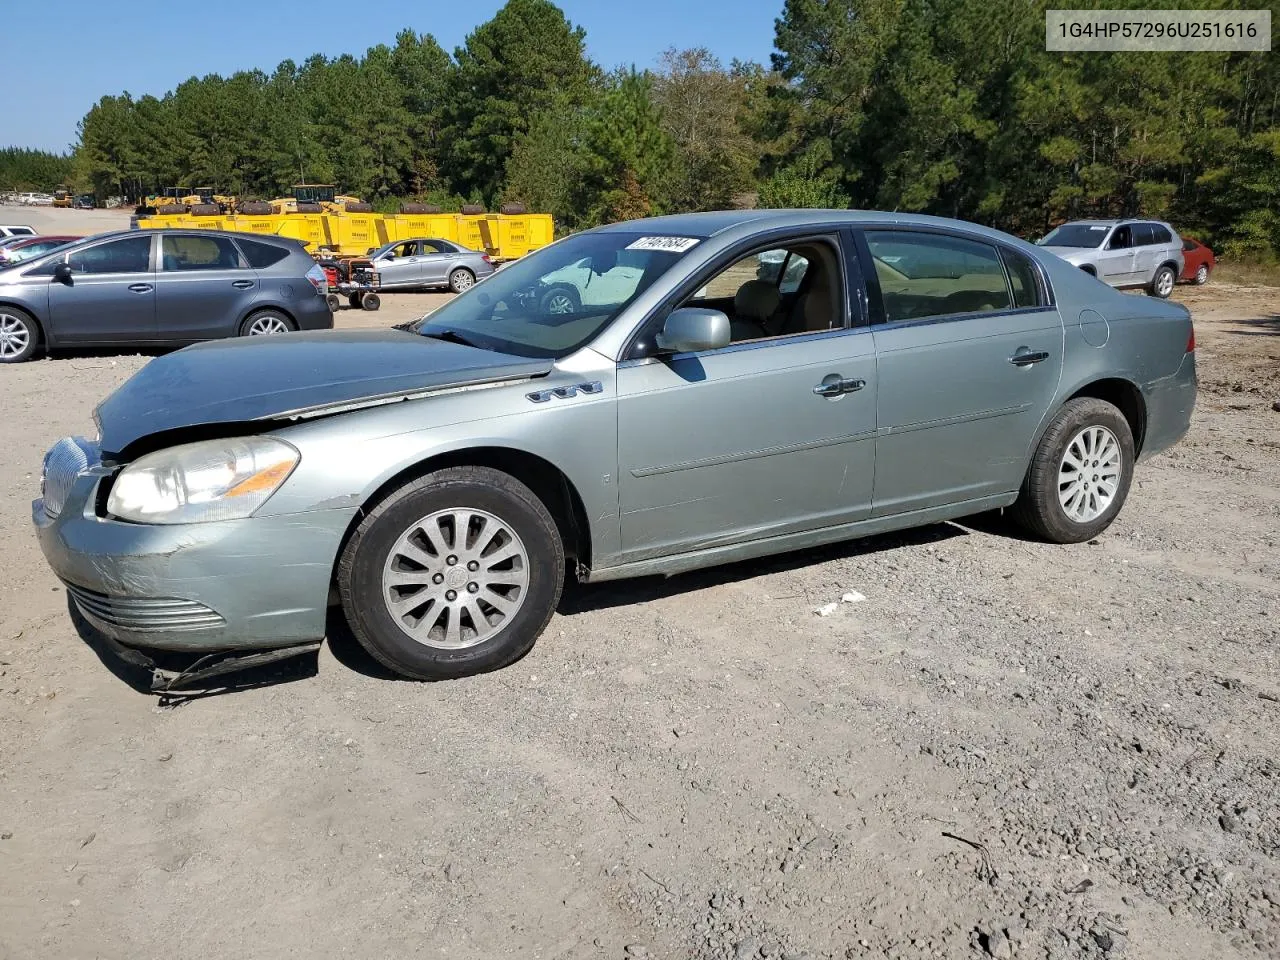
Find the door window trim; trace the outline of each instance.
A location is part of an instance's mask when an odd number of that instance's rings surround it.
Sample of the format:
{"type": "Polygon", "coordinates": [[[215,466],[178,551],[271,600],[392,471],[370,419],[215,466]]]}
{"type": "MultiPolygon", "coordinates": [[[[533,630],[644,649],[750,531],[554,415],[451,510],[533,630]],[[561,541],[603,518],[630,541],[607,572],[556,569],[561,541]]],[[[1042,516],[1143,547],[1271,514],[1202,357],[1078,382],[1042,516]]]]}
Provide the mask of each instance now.
{"type": "Polygon", "coordinates": [[[861,265],[861,272],[866,291],[871,327],[881,330],[955,322],[976,318],[995,317],[1057,311],[1056,298],[1045,267],[1039,258],[999,240],[984,235],[926,225],[885,223],[859,223],[851,229],[851,238],[861,265]],[[1003,255],[1005,251],[1021,256],[1033,265],[1037,281],[1039,305],[1032,307],[1015,307],[992,311],[973,311],[890,322],[886,319],[883,297],[870,248],[865,235],[868,231],[888,231],[939,236],[984,244],[995,249],[1005,278],[1011,305],[1015,300],[1007,263],[1003,255]]]}
{"type": "Polygon", "coordinates": [[[785,227],[761,232],[744,239],[721,251],[685,279],[634,327],[627,339],[618,366],[633,366],[642,363],[715,355],[834,336],[866,332],[869,328],[860,298],[850,297],[855,284],[861,285],[859,264],[849,258],[843,235],[846,231],[842,224],[826,229],[785,227]],[[675,307],[728,267],[747,256],[782,246],[807,242],[824,242],[835,254],[843,297],[840,304],[841,325],[822,331],[806,331],[732,343],[714,350],[651,356],[635,356],[637,342],[651,326],[664,320],[675,307]],[[858,307],[855,321],[854,304],[858,307]]]}

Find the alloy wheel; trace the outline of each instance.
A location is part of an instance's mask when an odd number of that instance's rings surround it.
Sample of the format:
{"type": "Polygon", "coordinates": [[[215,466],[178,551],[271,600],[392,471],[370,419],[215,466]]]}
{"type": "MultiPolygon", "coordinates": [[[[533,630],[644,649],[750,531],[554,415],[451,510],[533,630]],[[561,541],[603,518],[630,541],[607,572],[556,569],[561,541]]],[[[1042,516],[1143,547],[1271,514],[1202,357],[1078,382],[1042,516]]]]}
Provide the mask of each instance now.
{"type": "Polygon", "coordinates": [[[282,318],[273,314],[266,314],[255,318],[250,324],[248,332],[251,336],[280,334],[289,332],[290,328],[282,318]]]}
{"type": "Polygon", "coordinates": [[[0,358],[12,358],[20,356],[28,349],[31,339],[31,332],[25,321],[18,317],[7,313],[0,313],[0,358]]]}
{"type": "Polygon", "coordinates": [[[382,597],[392,618],[407,635],[427,646],[445,649],[467,648],[482,643],[501,631],[522,607],[529,588],[529,557],[526,547],[511,526],[493,514],[478,509],[454,508],[435,512],[411,525],[399,538],[389,553],[382,573],[382,597]]]}
{"type": "Polygon", "coordinates": [[[1089,523],[1101,516],[1110,506],[1118,491],[1122,467],[1121,447],[1116,437],[1107,427],[1092,425],[1080,430],[1066,447],[1059,469],[1058,484],[1059,501],[1066,516],[1075,523],[1089,523]]]}

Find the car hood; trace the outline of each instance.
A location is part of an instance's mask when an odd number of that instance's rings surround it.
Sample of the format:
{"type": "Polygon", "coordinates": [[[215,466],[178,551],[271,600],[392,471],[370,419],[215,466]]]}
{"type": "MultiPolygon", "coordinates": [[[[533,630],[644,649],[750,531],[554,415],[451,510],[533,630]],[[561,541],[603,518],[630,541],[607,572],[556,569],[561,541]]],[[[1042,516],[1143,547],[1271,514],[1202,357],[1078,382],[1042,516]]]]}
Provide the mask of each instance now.
{"type": "Polygon", "coordinates": [[[399,330],[364,330],[360,331],[326,331],[212,341],[155,358],[98,406],[96,414],[103,452],[116,455],[144,436],[187,427],[322,415],[361,402],[389,402],[433,390],[547,375],[554,362],[525,358],[442,341],[399,330]]]}
{"type": "Polygon", "coordinates": [[[1044,250],[1070,262],[1089,258],[1097,251],[1093,248],[1070,247],[1056,246],[1040,246],[1039,249],[1044,250]]]}

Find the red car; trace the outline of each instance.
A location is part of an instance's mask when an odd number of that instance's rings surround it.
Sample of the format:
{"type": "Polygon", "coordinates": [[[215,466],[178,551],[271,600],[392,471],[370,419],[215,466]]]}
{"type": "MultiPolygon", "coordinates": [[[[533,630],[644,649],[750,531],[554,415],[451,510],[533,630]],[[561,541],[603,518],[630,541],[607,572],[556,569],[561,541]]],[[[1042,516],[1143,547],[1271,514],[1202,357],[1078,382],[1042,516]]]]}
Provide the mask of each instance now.
{"type": "Polygon", "coordinates": [[[0,268],[7,267],[47,252],[63,245],[83,238],[79,236],[60,235],[60,236],[41,235],[23,238],[0,247],[0,268]]]}
{"type": "Polygon", "coordinates": [[[1184,267],[1180,280],[1186,282],[1193,282],[1199,285],[1207,283],[1210,273],[1217,266],[1212,250],[1195,239],[1183,235],[1184,267]]]}

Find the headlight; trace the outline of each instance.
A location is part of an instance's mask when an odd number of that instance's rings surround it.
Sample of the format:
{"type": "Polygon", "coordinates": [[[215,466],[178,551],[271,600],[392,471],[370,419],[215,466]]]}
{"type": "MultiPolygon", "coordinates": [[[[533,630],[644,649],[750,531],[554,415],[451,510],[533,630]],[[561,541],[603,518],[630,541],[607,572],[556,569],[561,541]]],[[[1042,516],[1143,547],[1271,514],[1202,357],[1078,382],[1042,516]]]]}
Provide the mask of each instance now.
{"type": "Polygon", "coordinates": [[[283,441],[261,437],[246,437],[186,444],[146,455],[124,469],[116,479],[108,499],[107,511],[119,519],[156,524],[178,524],[247,518],[277,490],[300,460],[298,450],[283,441]]]}

